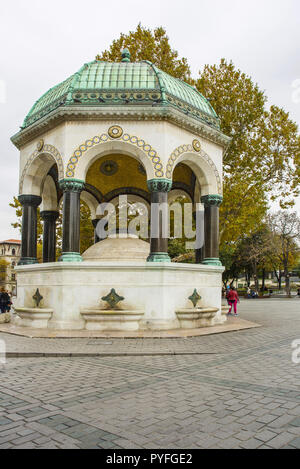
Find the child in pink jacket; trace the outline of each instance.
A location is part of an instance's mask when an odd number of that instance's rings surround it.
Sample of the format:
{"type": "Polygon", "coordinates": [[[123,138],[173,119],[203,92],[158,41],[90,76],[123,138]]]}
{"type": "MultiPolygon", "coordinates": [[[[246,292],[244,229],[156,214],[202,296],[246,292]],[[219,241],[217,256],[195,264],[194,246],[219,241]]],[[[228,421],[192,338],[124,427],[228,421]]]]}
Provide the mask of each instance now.
{"type": "Polygon", "coordinates": [[[231,288],[227,295],[227,299],[229,303],[230,307],[230,309],[228,313],[228,315],[231,315],[232,307],[233,305],[234,307],[234,315],[237,316],[238,316],[237,311],[237,303],[241,301],[240,300],[237,292],[234,287],[231,287],[231,288]]]}

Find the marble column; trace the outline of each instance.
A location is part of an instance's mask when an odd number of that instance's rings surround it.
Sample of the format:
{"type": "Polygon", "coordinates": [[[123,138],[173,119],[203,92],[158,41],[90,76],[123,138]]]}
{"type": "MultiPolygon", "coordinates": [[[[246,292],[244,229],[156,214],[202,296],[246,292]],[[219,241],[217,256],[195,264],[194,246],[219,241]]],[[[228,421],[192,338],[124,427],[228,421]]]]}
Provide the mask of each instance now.
{"type": "Polygon", "coordinates": [[[81,262],[82,258],[80,254],[80,195],[84,188],[84,181],[72,179],[65,179],[60,181],[60,187],[63,191],[63,230],[62,251],[62,255],[59,261],[66,262],[81,262]]]}
{"type": "Polygon", "coordinates": [[[56,222],[59,217],[59,211],[44,211],[40,214],[44,224],[43,229],[43,263],[54,262],[56,261],[56,222]]]}
{"type": "Polygon", "coordinates": [[[204,228],[205,232],[204,251],[204,258],[202,263],[208,265],[216,265],[218,266],[222,265],[219,259],[219,208],[223,200],[222,195],[206,195],[201,198],[201,202],[203,203],[205,208],[204,217],[204,228]]]}
{"type": "Polygon", "coordinates": [[[148,182],[148,187],[151,194],[151,223],[150,246],[150,254],[147,260],[149,262],[171,262],[168,252],[168,237],[165,236],[167,226],[163,226],[168,222],[168,217],[164,220],[162,213],[165,210],[168,214],[168,193],[172,187],[172,181],[168,179],[154,179],[149,181],[148,182]]]}
{"type": "Polygon", "coordinates": [[[18,265],[25,265],[38,263],[37,256],[37,209],[43,199],[39,196],[33,195],[20,195],[18,199],[22,206],[22,235],[21,254],[21,258],[18,265]]]}

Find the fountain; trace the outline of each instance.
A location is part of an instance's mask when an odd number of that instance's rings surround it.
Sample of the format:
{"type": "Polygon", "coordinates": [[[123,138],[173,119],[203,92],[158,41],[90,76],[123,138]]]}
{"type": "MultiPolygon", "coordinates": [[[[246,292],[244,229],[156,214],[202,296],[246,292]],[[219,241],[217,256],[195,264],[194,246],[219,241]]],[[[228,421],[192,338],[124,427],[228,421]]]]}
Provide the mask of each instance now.
{"type": "Polygon", "coordinates": [[[85,328],[88,330],[99,330],[103,331],[106,330],[115,331],[119,330],[126,331],[135,331],[139,330],[139,323],[144,314],[144,311],[123,310],[117,305],[124,300],[124,297],[118,295],[113,288],[108,295],[102,298],[102,301],[107,303],[108,307],[105,309],[86,309],[81,311],[81,314],[86,322],[85,328]]]}
{"type": "Polygon", "coordinates": [[[39,329],[48,328],[48,322],[51,318],[53,313],[53,309],[41,308],[39,307],[42,301],[43,301],[43,297],[40,292],[38,288],[32,298],[34,302],[34,307],[22,307],[24,308],[16,307],[15,310],[17,317],[15,320],[15,325],[20,326],[27,327],[31,327],[39,329]]]}
{"type": "Polygon", "coordinates": [[[214,321],[215,317],[218,312],[218,308],[205,308],[196,306],[202,298],[198,293],[196,288],[193,293],[188,299],[193,303],[193,308],[182,309],[175,312],[180,324],[180,328],[185,329],[195,329],[203,327],[209,327],[214,325],[214,321]]]}

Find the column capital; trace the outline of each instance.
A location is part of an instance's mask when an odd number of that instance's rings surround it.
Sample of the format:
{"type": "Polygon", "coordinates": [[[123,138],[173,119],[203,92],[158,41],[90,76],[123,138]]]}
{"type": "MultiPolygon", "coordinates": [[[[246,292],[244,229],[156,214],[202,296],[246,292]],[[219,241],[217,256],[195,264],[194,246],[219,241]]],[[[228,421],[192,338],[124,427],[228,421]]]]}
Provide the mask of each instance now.
{"type": "Polygon", "coordinates": [[[170,191],[172,188],[173,181],[169,179],[159,178],[155,178],[157,179],[148,180],[147,182],[149,191],[153,193],[154,192],[166,192],[164,193],[170,192],[170,191]]]}
{"type": "Polygon", "coordinates": [[[40,215],[43,220],[54,221],[56,221],[59,217],[59,212],[57,211],[43,211],[39,213],[41,214],[40,215]]]}
{"type": "Polygon", "coordinates": [[[22,206],[28,206],[37,207],[41,204],[42,200],[43,199],[39,196],[35,195],[19,195],[18,199],[22,206]]]}
{"type": "Polygon", "coordinates": [[[59,181],[59,185],[61,190],[63,190],[63,192],[71,192],[80,193],[84,190],[85,184],[85,182],[81,180],[75,179],[64,179],[59,181]]]}
{"type": "Polygon", "coordinates": [[[205,205],[206,206],[211,206],[220,207],[223,201],[223,197],[222,195],[210,194],[209,195],[203,196],[201,198],[201,203],[205,205]]]}

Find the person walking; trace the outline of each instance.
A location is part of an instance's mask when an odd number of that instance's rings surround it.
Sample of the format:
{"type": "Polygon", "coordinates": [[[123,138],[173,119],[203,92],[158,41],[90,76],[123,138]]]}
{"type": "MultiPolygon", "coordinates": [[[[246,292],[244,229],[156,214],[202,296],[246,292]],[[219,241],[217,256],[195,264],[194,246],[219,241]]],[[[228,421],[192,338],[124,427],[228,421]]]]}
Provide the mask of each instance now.
{"type": "Polygon", "coordinates": [[[3,287],[0,292],[0,314],[4,314],[6,311],[6,300],[5,291],[3,287]]]}
{"type": "Polygon", "coordinates": [[[7,291],[4,293],[5,297],[5,304],[6,302],[5,312],[9,313],[11,310],[12,301],[11,300],[11,296],[9,292],[7,291]]]}
{"type": "Polygon", "coordinates": [[[235,288],[233,287],[232,286],[228,294],[228,302],[230,306],[230,311],[229,309],[228,315],[232,315],[232,307],[234,307],[234,316],[236,317],[238,316],[237,309],[237,303],[241,301],[240,300],[237,292],[235,288]]]}

